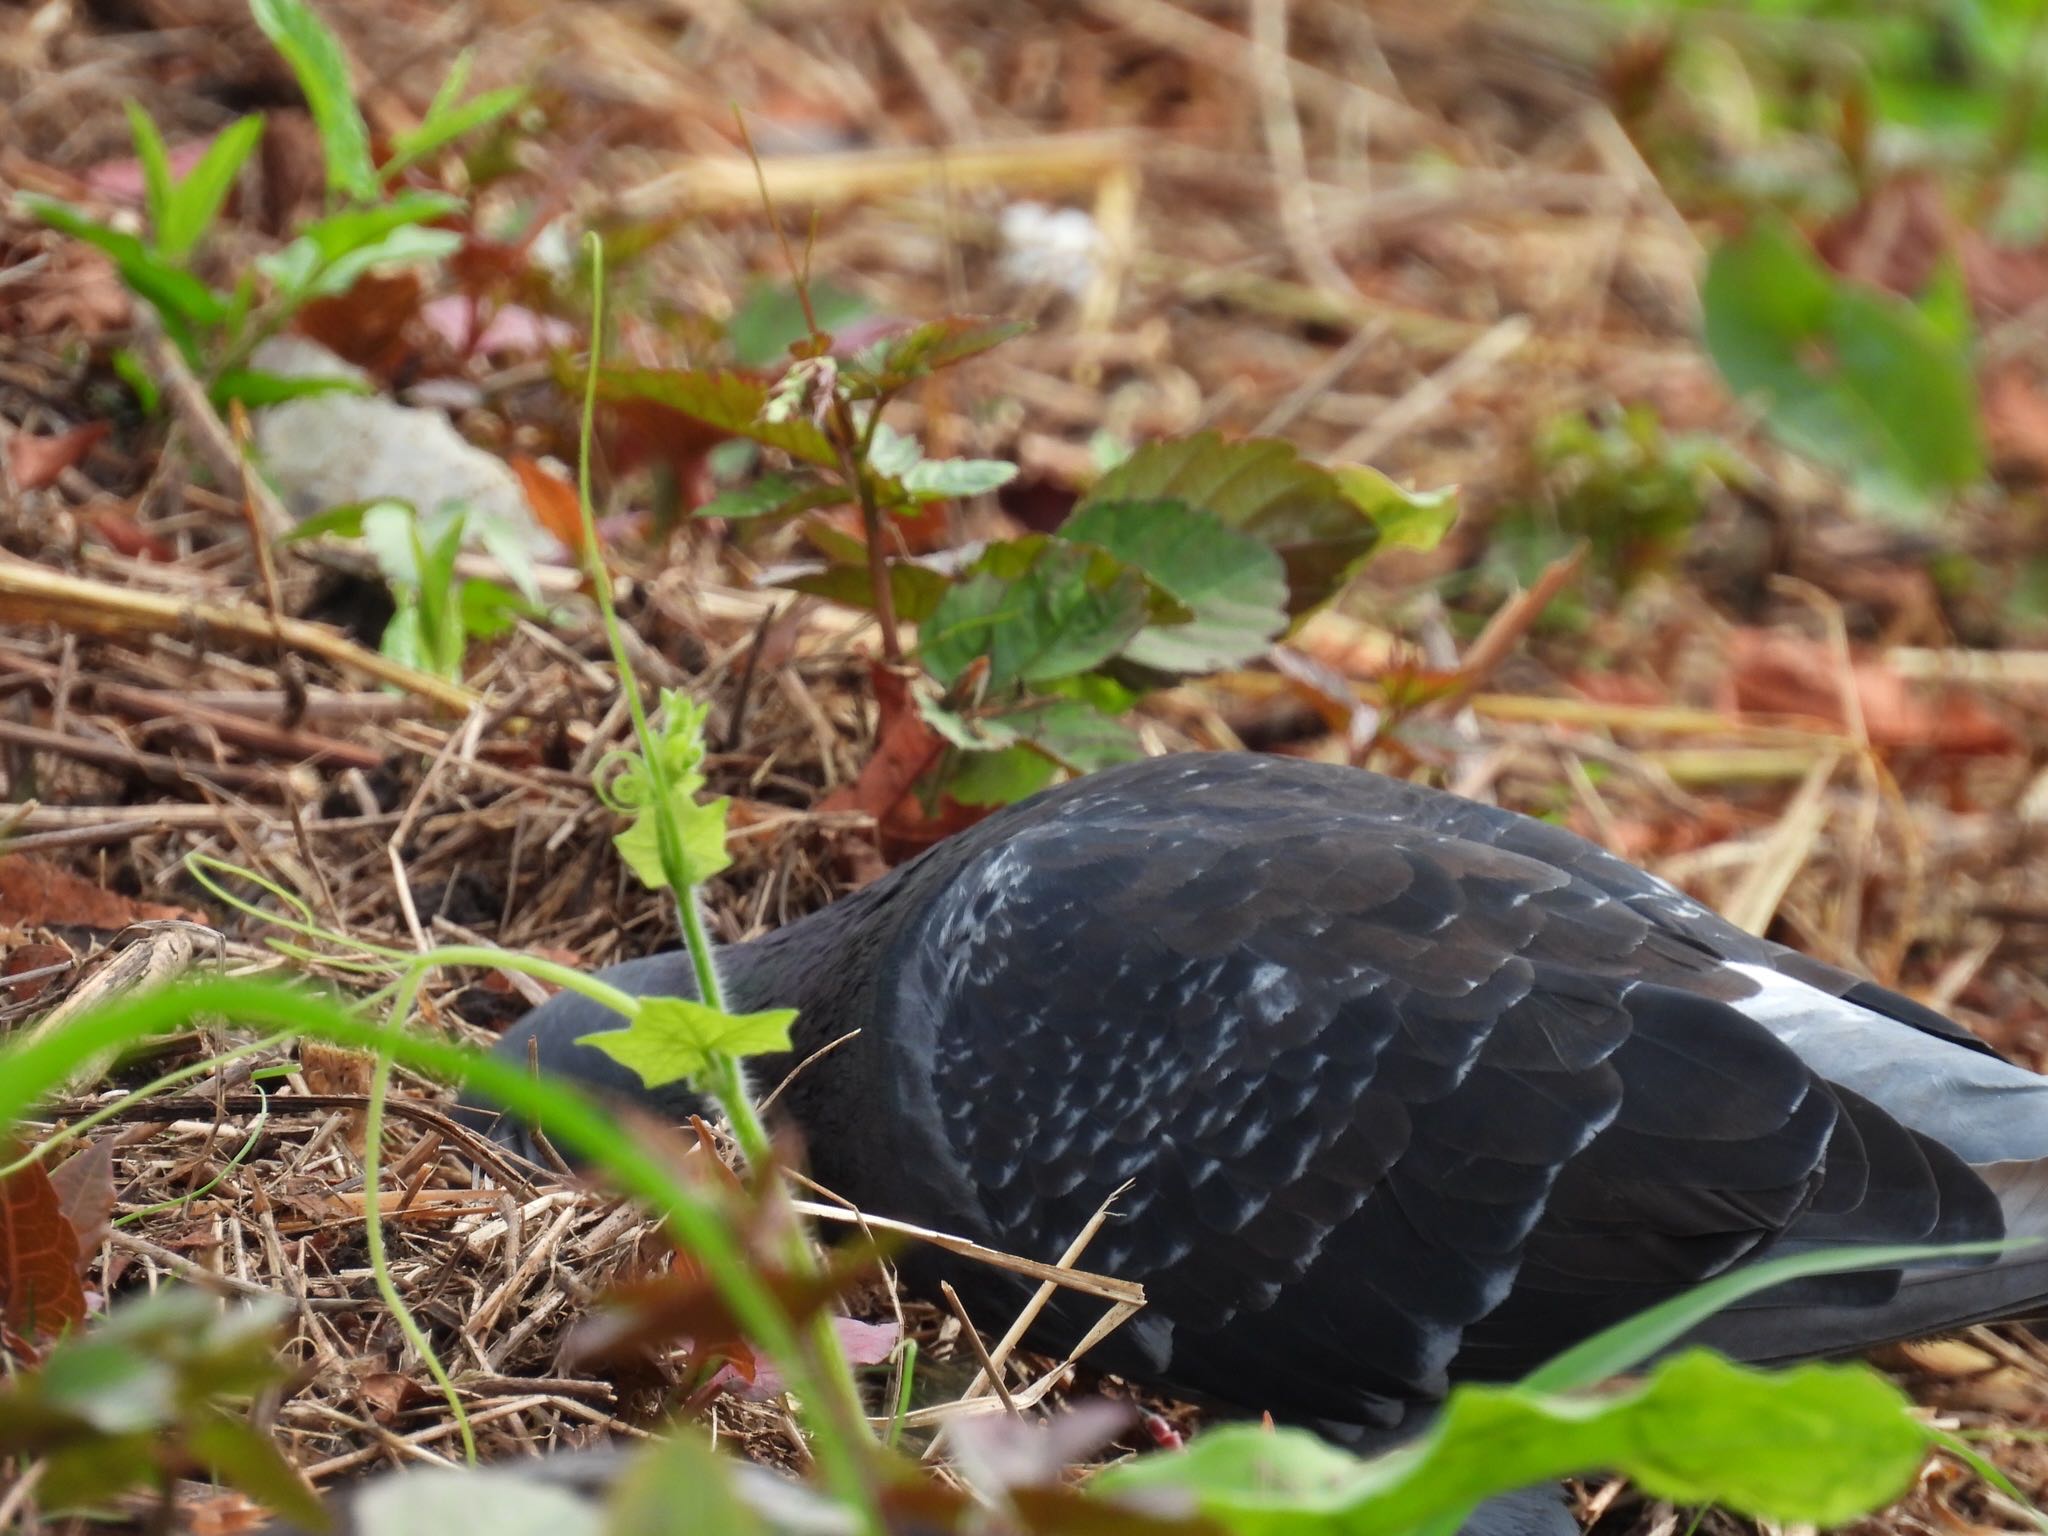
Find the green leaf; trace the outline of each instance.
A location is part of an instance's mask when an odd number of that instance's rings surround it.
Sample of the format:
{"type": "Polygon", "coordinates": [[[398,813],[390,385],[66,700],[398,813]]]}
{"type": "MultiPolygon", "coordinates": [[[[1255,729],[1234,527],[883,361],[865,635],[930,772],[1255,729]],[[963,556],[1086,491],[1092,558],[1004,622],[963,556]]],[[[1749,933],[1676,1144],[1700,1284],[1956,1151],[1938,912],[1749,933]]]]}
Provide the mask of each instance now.
{"type": "Polygon", "coordinates": [[[381,187],[373,165],[367,128],[355,103],[346,58],[337,39],[304,0],[249,0],[253,18],[291,68],[306,100],[323,145],[329,190],[364,202],[377,198],[381,187]]]}
{"type": "Polygon", "coordinates": [[[316,395],[337,394],[366,395],[372,393],[369,386],[352,378],[327,375],[281,375],[257,370],[238,369],[227,371],[214,380],[209,389],[209,396],[218,407],[236,401],[252,409],[316,395]]]}
{"type": "Polygon", "coordinates": [[[636,1451],[609,1496],[607,1529],[618,1536],[771,1536],[776,1528],[743,1497],[735,1482],[739,1474],[733,1458],[718,1454],[691,1435],[667,1435],[636,1451]]]}
{"type": "Polygon", "coordinates": [[[1967,337],[1955,336],[1952,312],[1938,325],[1909,301],[1831,274],[1787,225],[1773,218],[1715,250],[1702,288],[1706,342],[1731,389],[1759,400],[1764,428],[1789,446],[1840,473],[1881,512],[1902,520],[1924,521],[1946,500],[1982,476],[1983,456],[1967,337]]]}
{"type": "Polygon", "coordinates": [[[1227,442],[1212,431],[1143,447],[1102,477],[1081,503],[1081,510],[1100,503],[1177,501],[1210,513],[1229,528],[1252,536],[1279,554],[1287,573],[1290,615],[1302,614],[1331,596],[1370,551],[1379,537],[1379,526],[1330,471],[1300,459],[1292,445],[1272,438],[1227,442]]]}
{"type": "Polygon", "coordinates": [[[1004,717],[1004,722],[1017,732],[1021,741],[1076,774],[1086,774],[1117,763],[1137,760],[1143,753],[1134,731],[1122,721],[1081,700],[1069,698],[1040,699],[1004,717]]]}
{"type": "Polygon", "coordinates": [[[960,458],[935,460],[922,459],[898,477],[898,483],[914,503],[973,496],[992,491],[1014,479],[1019,472],[1017,465],[998,460],[960,458]]]}
{"type": "Polygon", "coordinates": [[[460,137],[486,125],[516,108],[528,95],[522,86],[485,92],[465,102],[461,99],[474,64],[474,49],[466,49],[457,56],[420,125],[394,142],[391,156],[379,170],[380,179],[387,184],[403,172],[460,137]]]}
{"type": "Polygon", "coordinates": [[[607,402],[642,400],[665,407],[713,427],[779,449],[804,462],[827,468],[838,468],[840,458],[825,434],[807,418],[771,422],[760,419],[768,400],[769,388],[755,380],[736,373],[644,368],[610,368],[599,373],[599,398],[607,402]]]}
{"type": "Polygon", "coordinates": [[[283,541],[288,542],[327,536],[346,538],[363,538],[365,514],[372,508],[384,504],[375,502],[356,502],[338,505],[303,520],[283,536],[283,541]]]}
{"type": "Polygon", "coordinates": [[[101,1338],[88,1334],[52,1353],[36,1381],[34,1391],[44,1403],[79,1420],[100,1434],[113,1435],[162,1427],[174,1421],[178,1394],[175,1369],[157,1353],[120,1338],[101,1338]]]}
{"type": "Polygon", "coordinates": [[[363,274],[381,265],[406,266],[431,264],[452,255],[462,245],[462,236],[453,231],[410,226],[397,229],[378,241],[357,248],[341,256],[317,274],[303,293],[309,298],[332,297],[346,294],[363,274]]]}
{"type": "Polygon", "coordinates": [[[171,190],[163,217],[154,220],[157,248],[169,260],[182,261],[194,251],[213,226],[244,165],[262,137],[264,125],[262,117],[248,114],[218,133],[185,177],[171,190]]]}
{"type": "Polygon", "coordinates": [[[846,490],[810,472],[791,472],[767,474],[748,484],[726,489],[696,509],[695,516],[740,520],[784,517],[849,500],[846,490]]]}
{"type": "MultiPolygon", "coordinates": [[[[671,814],[676,818],[684,877],[688,884],[695,885],[729,867],[730,859],[726,846],[728,799],[723,798],[699,804],[693,798],[696,785],[679,789],[671,814]]],[[[661,854],[658,811],[650,804],[639,810],[626,829],[614,836],[614,843],[623,858],[647,887],[658,890],[671,888],[661,854]]]]}
{"type": "Polygon", "coordinates": [[[1071,542],[1097,545],[1142,572],[1192,610],[1189,623],[1148,627],[1121,653],[1131,661],[1166,672],[1189,675],[1239,665],[1260,655],[1287,624],[1287,581],[1281,558],[1254,536],[1227,528],[1216,514],[1173,500],[1125,502],[1090,500],[1061,526],[1058,536],[1071,542]]]}
{"type": "Polygon", "coordinates": [[[1059,766],[1049,757],[1026,746],[1019,745],[992,751],[962,750],[953,760],[942,784],[944,792],[963,805],[998,806],[1014,803],[1047,786],[1059,766]]]}
{"type": "Polygon", "coordinates": [[[1426,552],[1436,548],[1455,521],[1459,511],[1455,486],[1431,492],[1408,491],[1375,469],[1360,465],[1341,465],[1331,471],[1342,491],[1377,525],[1381,547],[1404,547],[1426,552]]]}
{"type": "Polygon", "coordinates": [[[372,207],[341,211],[302,227],[299,237],[310,242],[324,262],[334,261],[367,247],[376,246],[401,228],[423,224],[461,211],[461,200],[443,193],[408,190],[372,207]]]}
{"type": "Polygon", "coordinates": [[[1146,623],[1149,585],[1143,575],[1103,551],[1035,535],[989,547],[962,580],[952,585],[920,627],[920,646],[926,668],[942,683],[950,684],[979,656],[989,657],[988,688],[1001,691],[1016,683],[1034,683],[1087,671],[1120,652],[1146,623]]]}
{"type": "Polygon", "coordinates": [[[859,400],[893,395],[917,379],[988,350],[1031,329],[1029,322],[992,320],[973,316],[951,316],[919,325],[902,334],[877,343],[843,366],[842,376],[850,396],[859,400]]]}
{"type": "Polygon", "coordinates": [[[520,618],[530,616],[536,611],[521,594],[487,579],[471,578],[462,583],[459,590],[458,603],[462,628],[467,636],[477,639],[490,639],[509,631],[520,618]]]}
{"type": "Polygon", "coordinates": [[[114,371],[129,388],[145,416],[153,417],[158,414],[161,404],[161,388],[137,351],[129,346],[114,349],[110,359],[114,371]]]}
{"type": "Polygon", "coordinates": [[[869,438],[865,464],[873,474],[893,479],[907,473],[923,461],[922,447],[914,437],[897,432],[884,421],[877,421],[869,438]]]}
{"type": "Polygon", "coordinates": [[[394,612],[381,638],[379,647],[381,654],[400,664],[439,675],[439,669],[427,650],[427,635],[416,590],[394,591],[395,605],[394,612]]]}
{"type": "MultiPolygon", "coordinates": [[[[888,562],[887,571],[894,612],[901,623],[921,623],[937,606],[953,583],[941,572],[916,560],[899,559],[888,562]]],[[[863,611],[874,610],[872,579],[865,564],[834,563],[777,580],[777,585],[863,611]]]]}
{"type": "Polygon", "coordinates": [[[1460,1386],[1424,1442],[1363,1463],[1296,1430],[1271,1433],[1243,1425],[1210,1430],[1178,1457],[1143,1458],[1103,1472],[1093,1486],[1107,1494],[1169,1486],[1193,1492],[1201,1508],[1241,1536],[1401,1536],[1460,1520],[1488,1496],[1577,1473],[1608,1471],[1630,1477],[1652,1495],[1680,1504],[1720,1504],[1750,1516],[1831,1527],[1878,1508],[1910,1487],[1929,1442],[1903,1394],[1863,1366],[1808,1366],[1780,1373],[1756,1372],[1700,1350],[1664,1362],[1638,1389],[1607,1396],[1549,1396],[1521,1387],[1460,1386]]]}
{"type": "Polygon", "coordinates": [[[166,235],[172,203],[173,180],[165,144],[153,120],[139,103],[131,98],[124,102],[139,166],[143,177],[146,211],[158,254],[175,262],[183,253],[170,248],[166,235]]]}
{"type": "Polygon", "coordinates": [[[255,266],[284,293],[301,299],[345,292],[362,272],[380,261],[437,259],[459,248],[461,237],[453,231],[412,229],[461,208],[460,200],[438,193],[406,192],[376,206],[342,211],[303,227],[298,236],[284,248],[259,259],[255,266]]]}
{"type": "Polygon", "coordinates": [[[485,1469],[458,1467],[413,1467],[366,1483],[352,1503],[350,1529],[380,1536],[449,1536],[449,1532],[486,1531],[492,1536],[602,1536],[606,1529],[599,1505],[576,1490],[525,1472],[525,1466],[498,1465],[485,1469]]]}
{"type": "Polygon", "coordinates": [[[737,1056],[788,1050],[796,1010],[782,1009],[735,1016],[693,1000],[673,997],[643,998],[639,1015],[624,1029],[600,1032],[579,1037],[578,1043],[595,1047],[638,1074],[649,1089],[700,1076],[710,1066],[713,1052],[737,1056]]]}
{"type": "MultiPolygon", "coordinates": [[[[752,284],[726,327],[726,335],[736,361],[746,369],[766,369],[788,360],[790,346],[810,336],[809,324],[793,285],[758,280],[752,284]]],[[[870,313],[865,300],[827,283],[813,283],[809,289],[811,304],[819,326],[828,334],[870,313]]]]}
{"type": "Polygon", "coordinates": [[[217,1481],[232,1487],[281,1516],[309,1530],[326,1530],[333,1524],[323,1505],[271,1436],[259,1431],[246,1421],[215,1413],[203,1416],[186,1431],[186,1448],[210,1470],[217,1481]]]}

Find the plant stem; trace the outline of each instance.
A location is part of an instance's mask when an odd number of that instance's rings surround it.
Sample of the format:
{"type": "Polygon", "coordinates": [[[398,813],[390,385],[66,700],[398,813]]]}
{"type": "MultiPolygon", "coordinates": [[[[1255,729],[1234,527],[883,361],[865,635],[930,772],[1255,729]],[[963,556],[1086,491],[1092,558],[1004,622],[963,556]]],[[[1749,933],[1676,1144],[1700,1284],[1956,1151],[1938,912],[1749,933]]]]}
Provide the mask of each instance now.
{"type": "MultiPolygon", "coordinates": [[[[594,591],[644,765],[653,786],[658,848],[664,877],[677,904],[680,925],[699,988],[701,1003],[724,1012],[724,991],[694,885],[690,880],[673,814],[669,766],[645,712],[615,609],[599,542],[590,482],[596,387],[602,342],[604,284],[603,243],[593,232],[585,241],[592,258],[593,306],[591,345],[581,425],[579,488],[583,567],[594,591]]],[[[871,1532],[882,1529],[866,1452],[872,1445],[852,1373],[829,1316],[820,1312],[809,1329],[810,1359],[785,1362],[819,1384],[821,1401],[804,1403],[821,1414],[813,1426],[820,1443],[819,1457],[840,1494],[871,1532]]],[[[751,1169],[766,1175],[774,1169],[773,1150],[736,1056],[714,1050],[709,1053],[709,1084],[751,1169]]],[[[787,1263],[797,1274],[812,1275],[819,1269],[804,1227],[789,1204],[788,1191],[777,1174],[760,1180],[763,1198],[775,1203],[788,1221],[787,1263]]]]}
{"type": "Polygon", "coordinates": [[[877,401],[867,432],[856,431],[847,402],[835,394],[831,416],[833,440],[841,456],[843,474],[855,492],[861,511],[872,600],[880,629],[884,660],[896,666],[903,662],[887,556],[882,542],[886,520],[863,469],[872,440],[874,423],[879,422],[882,402],[877,401]]]}

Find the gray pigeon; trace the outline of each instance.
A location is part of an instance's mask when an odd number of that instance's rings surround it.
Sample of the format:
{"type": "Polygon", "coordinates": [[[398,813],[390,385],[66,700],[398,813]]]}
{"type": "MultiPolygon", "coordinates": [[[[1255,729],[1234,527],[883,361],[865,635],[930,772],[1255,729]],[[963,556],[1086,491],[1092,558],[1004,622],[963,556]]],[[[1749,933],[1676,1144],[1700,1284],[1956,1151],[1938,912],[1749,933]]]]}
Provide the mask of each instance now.
{"type": "MultiPolygon", "coordinates": [[[[1003,811],[815,915],[720,955],[732,1008],[797,1007],[794,1054],[757,1063],[760,1084],[852,1029],[858,1037],[803,1069],[783,1097],[818,1180],[862,1207],[1043,1260],[1055,1259],[1112,1191],[1130,1184],[1085,1262],[1146,1286],[1150,1304],[1092,1357],[1104,1368],[1248,1411],[1384,1438],[1414,1429],[1458,1379],[1512,1380],[1595,1331],[1742,1264],[1791,1251],[2048,1234],[2048,1083],[1912,1000],[1739,930],[1667,884],[1558,827],[1372,773],[1249,754],[1193,754],[1139,762],[1067,783],[1003,811]]],[[[1830,1354],[2026,1312],[2048,1297],[2048,1249],[1999,1259],[1795,1281],[1722,1314],[1704,1340],[1751,1362],[1830,1354]]],[[[563,993],[506,1034],[504,1056],[675,1116],[700,1107],[683,1089],[651,1091],[578,1036],[619,1025],[604,1009],[563,993]]],[[[982,1266],[925,1252],[912,1283],[950,1278],[987,1322],[1006,1320],[1023,1289],[982,1266]]],[[[603,979],[634,994],[695,994],[686,957],[667,953],[608,968],[603,979]]],[[[1031,1341],[1052,1351],[1073,1343],[1096,1314],[1056,1302],[1031,1341]]]]}

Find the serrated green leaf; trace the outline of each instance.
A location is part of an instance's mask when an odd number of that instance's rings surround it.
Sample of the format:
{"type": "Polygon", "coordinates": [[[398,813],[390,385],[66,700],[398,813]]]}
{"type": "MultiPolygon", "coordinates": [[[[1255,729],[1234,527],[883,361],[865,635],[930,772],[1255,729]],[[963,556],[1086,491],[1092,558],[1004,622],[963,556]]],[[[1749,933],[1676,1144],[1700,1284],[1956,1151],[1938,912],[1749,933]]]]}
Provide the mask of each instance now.
{"type": "Polygon", "coordinates": [[[354,99],[346,58],[335,36],[303,0],[249,0],[253,18],[291,68],[306,99],[322,144],[329,189],[345,196],[367,201],[375,198],[381,188],[372,161],[368,131],[354,99]]]}
{"type": "Polygon", "coordinates": [[[793,472],[766,474],[747,484],[726,489],[696,509],[694,516],[735,520],[787,517],[849,500],[848,493],[841,487],[812,473],[793,472]]]}
{"type": "Polygon", "coordinates": [[[1630,1477],[1651,1494],[1681,1505],[1721,1504],[1748,1516],[1832,1526],[1877,1508],[1907,1489],[1927,1449],[1928,1435],[1898,1390],[1863,1366],[1808,1366],[1776,1374],[1751,1370],[1701,1350],[1663,1362],[1637,1389],[1606,1396],[1549,1396],[1520,1387],[1460,1386],[1425,1441],[1371,1461],[1358,1461],[1300,1431],[1267,1432],[1246,1426],[1211,1429],[1179,1457],[1140,1459],[1103,1472],[1093,1487],[1110,1494],[1171,1485],[1193,1494],[1200,1507],[1240,1536],[1400,1536],[1457,1522],[1486,1497],[1577,1473],[1608,1471],[1630,1477]]]}
{"type": "Polygon", "coordinates": [[[974,496],[992,491],[1014,479],[1018,473],[1017,465],[998,460],[958,458],[920,461],[898,476],[899,484],[912,501],[919,502],[974,496]]]}
{"type": "MultiPolygon", "coordinates": [[[[731,862],[726,846],[728,799],[722,798],[701,804],[680,795],[672,813],[677,820],[684,877],[692,886],[724,870],[731,862]]],[[[614,837],[615,847],[637,876],[651,889],[670,889],[661,854],[659,826],[656,810],[650,805],[637,813],[627,828],[614,837]]]]}
{"type": "Polygon", "coordinates": [[[828,468],[838,468],[840,458],[825,434],[807,418],[770,422],[760,419],[769,395],[767,386],[743,375],[723,372],[637,368],[605,368],[599,375],[599,399],[608,402],[642,400],[667,408],[718,429],[777,448],[804,462],[828,468]]]}
{"type": "Polygon", "coordinates": [[[253,114],[242,117],[216,135],[196,163],[169,193],[166,211],[156,228],[157,247],[169,259],[182,261],[194,251],[212,227],[250,154],[255,150],[264,130],[263,118],[253,114]]]}
{"type": "Polygon", "coordinates": [[[1018,733],[1021,743],[1042,753],[1074,773],[1085,774],[1122,762],[1133,761],[1144,754],[1135,733],[1126,723],[1081,700],[1069,697],[1038,700],[1006,717],[1006,722],[1018,733]]]}
{"type": "MultiPolygon", "coordinates": [[[[939,571],[914,560],[892,560],[887,567],[893,609],[900,623],[921,623],[933,611],[951,585],[950,579],[939,571]]],[[[866,565],[835,563],[778,580],[777,585],[863,611],[873,611],[873,584],[866,565]]]]}
{"type": "Polygon", "coordinates": [[[710,1066],[713,1053],[742,1056],[790,1049],[789,1029],[798,1014],[788,1008],[735,1016],[685,998],[655,997],[642,1000],[640,1013],[626,1028],[581,1036],[578,1043],[595,1047],[638,1074],[649,1089],[699,1076],[710,1066]]]}
{"type": "Polygon", "coordinates": [[[1328,470],[1300,459],[1292,444],[1270,438],[1228,442],[1212,431],[1143,447],[1097,482],[1080,506],[1120,502],[1178,501],[1211,513],[1227,527],[1253,536],[1280,556],[1287,573],[1290,615],[1302,614],[1331,596],[1379,540],[1379,527],[1328,470]]]}
{"type": "Polygon", "coordinates": [[[885,422],[875,422],[871,433],[865,461],[867,468],[874,474],[893,479],[908,473],[923,460],[922,448],[915,438],[897,432],[885,422]]]}
{"type": "Polygon", "coordinates": [[[1014,803],[1045,787],[1059,768],[1050,757],[1023,745],[993,751],[963,750],[952,759],[942,784],[943,791],[964,806],[1000,806],[1014,803]]]}
{"type": "Polygon", "coordinates": [[[842,376],[853,399],[892,395],[917,379],[990,349],[1031,329],[1029,322],[993,320],[970,316],[949,316],[914,327],[901,335],[882,340],[845,365],[842,376]]]}
{"type": "Polygon", "coordinates": [[[1085,672],[1118,654],[1147,621],[1149,585],[1142,574],[1101,550],[1036,535],[989,547],[963,578],[952,585],[920,627],[920,648],[926,667],[941,683],[950,684],[979,656],[989,657],[988,689],[996,691],[1085,672]]]}
{"type": "Polygon", "coordinates": [[[1954,314],[1938,326],[1909,301],[1832,274],[1784,222],[1770,218],[1714,251],[1702,289],[1707,348],[1732,389],[1763,404],[1762,426],[1783,443],[1840,473],[1879,510],[1898,519],[1921,521],[1982,475],[1983,457],[1967,337],[1954,335],[1954,314]]]}
{"type": "Polygon", "coordinates": [[[1173,500],[1123,502],[1092,500],[1080,507],[1058,531],[1061,539],[1100,546],[1162,586],[1193,613],[1188,623],[1147,627],[1121,653],[1131,661],[1168,673],[1193,674],[1238,665],[1262,654],[1287,623],[1286,572],[1279,556],[1254,536],[1228,528],[1214,513],[1173,500]]]}

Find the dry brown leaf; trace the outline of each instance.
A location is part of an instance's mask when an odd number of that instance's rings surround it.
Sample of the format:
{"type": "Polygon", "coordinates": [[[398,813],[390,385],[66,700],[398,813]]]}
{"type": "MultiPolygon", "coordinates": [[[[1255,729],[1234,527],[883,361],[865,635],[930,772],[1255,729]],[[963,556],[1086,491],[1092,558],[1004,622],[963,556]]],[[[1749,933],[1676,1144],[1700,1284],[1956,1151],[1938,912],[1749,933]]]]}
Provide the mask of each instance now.
{"type": "MultiPolygon", "coordinates": [[[[2015,732],[1976,696],[1954,686],[1926,695],[1878,661],[1857,660],[1849,668],[1859,712],[1873,747],[1930,750],[1967,755],[2004,753],[2016,749],[2015,732]]],[[[1837,659],[1827,646],[1802,637],[1743,628],[1732,633],[1728,682],[1735,707],[1745,713],[1809,717],[1848,729],[1837,659]]]]}
{"type": "MultiPolygon", "coordinates": [[[[0,1324],[23,1338],[44,1337],[85,1319],[88,1305],[79,1274],[81,1254],[77,1233],[63,1213],[61,1199],[48,1171],[39,1163],[31,1163],[0,1180],[0,1324]]],[[[19,1153],[18,1144],[0,1140],[0,1158],[11,1159],[19,1153]]]]}
{"type": "Polygon", "coordinates": [[[87,1144],[49,1172],[50,1181],[55,1188],[63,1215],[71,1225],[79,1248],[81,1271],[108,1236],[116,1197],[113,1173],[113,1140],[108,1136],[87,1144]]]}
{"type": "Polygon", "coordinates": [[[571,551],[580,551],[583,546],[583,532],[580,499],[577,488],[548,471],[533,459],[523,455],[512,455],[510,462],[522,485],[529,507],[540,525],[571,551]]]}
{"type": "Polygon", "coordinates": [[[15,433],[8,443],[8,454],[16,484],[23,490],[43,489],[54,483],[64,470],[76,467],[111,429],[109,422],[95,420],[54,436],[34,436],[24,433],[15,433]]]}
{"type": "Polygon", "coordinates": [[[121,896],[30,854],[0,855],[0,920],[19,927],[72,926],[115,931],[139,922],[172,920],[203,921],[202,915],[183,908],[121,896]]]}

